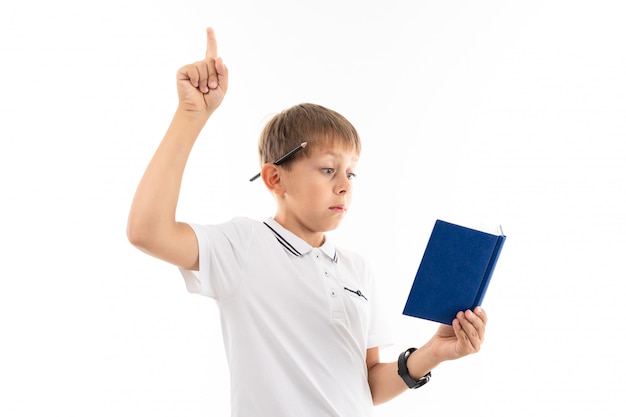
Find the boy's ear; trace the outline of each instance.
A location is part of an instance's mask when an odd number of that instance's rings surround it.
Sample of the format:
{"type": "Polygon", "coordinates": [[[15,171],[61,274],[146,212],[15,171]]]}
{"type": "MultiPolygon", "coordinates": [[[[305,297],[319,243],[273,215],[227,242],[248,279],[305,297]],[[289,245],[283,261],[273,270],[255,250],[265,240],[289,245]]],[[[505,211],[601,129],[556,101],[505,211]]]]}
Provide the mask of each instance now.
{"type": "Polygon", "coordinates": [[[283,185],[281,181],[281,172],[275,164],[271,163],[265,163],[261,169],[261,177],[267,188],[269,190],[276,195],[282,195],[285,191],[283,185]]]}

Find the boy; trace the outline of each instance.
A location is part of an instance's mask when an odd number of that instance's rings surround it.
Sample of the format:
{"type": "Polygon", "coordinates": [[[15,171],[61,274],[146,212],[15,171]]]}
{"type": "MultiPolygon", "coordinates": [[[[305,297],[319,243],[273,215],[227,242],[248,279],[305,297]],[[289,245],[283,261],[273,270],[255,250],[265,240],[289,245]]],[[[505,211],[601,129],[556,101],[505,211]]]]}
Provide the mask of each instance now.
{"type": "Polygon", "coordinates": [[[433,337],[418,350],[411,348],[401,353],[397,363],[380,363],[378,347],[388,342],[380,316],[372,275],[366,262],[357,255],[336,247],[326,238],[325,233],[336,228],[351,207],[351,185],[360,151],[360,139],[354,127],[338,113],[317,105],[303,104],[288,109],[273,118],[262,132],[259,148],[262,167],[261,178],[278,203],[275,216],[262,222],[240,217],[220,225],[202,226],[176,222],[175,214],[184,168],[193,145],[205,123],[220,104],[228,88],[228,71],[218,53],[213,29],[207,31],[207,52],[204,60],[182,67],[177,74],[179,105],[168,129],[138,186],[129,216],[127,234],[131,243],[145,252],[180,268],[189,291],[214,298],[220,306],[224,341],[231,374],[231,408],[233,416],[372,416],[373,405],[387,401],[408,389],[418,387],[428,381],[431,370],[443,361],[456,359],[478,351],[484,338],[486,314],[480,307],[472,311],[459,312],[452,326],[442,325],[433,337]],[[286,154],[290,154],[283,164],[272,163],[286,154]],[[292,154],[288,153],[304,141],[306,146],[292,154]]]}

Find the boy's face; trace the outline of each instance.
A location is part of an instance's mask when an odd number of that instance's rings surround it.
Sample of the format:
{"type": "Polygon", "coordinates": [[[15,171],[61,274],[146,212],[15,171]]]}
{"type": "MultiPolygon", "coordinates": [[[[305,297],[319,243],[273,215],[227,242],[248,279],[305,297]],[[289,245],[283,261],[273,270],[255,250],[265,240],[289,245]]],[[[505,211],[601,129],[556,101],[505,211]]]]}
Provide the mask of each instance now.
{"type": "Polygon", "coordinates": [[[349,210],[352,198],[352,183],[358,159],[356,152],[340,147],[321,149],[313,149],[309,157],[299,159],[293,163],[290,170],[281,169],[281,181],[284,191],[282,195],[278,196],[279,204],[279,209],[276,220],[293,232],[301,236],[325,232],[336,228],[349,210]]]}

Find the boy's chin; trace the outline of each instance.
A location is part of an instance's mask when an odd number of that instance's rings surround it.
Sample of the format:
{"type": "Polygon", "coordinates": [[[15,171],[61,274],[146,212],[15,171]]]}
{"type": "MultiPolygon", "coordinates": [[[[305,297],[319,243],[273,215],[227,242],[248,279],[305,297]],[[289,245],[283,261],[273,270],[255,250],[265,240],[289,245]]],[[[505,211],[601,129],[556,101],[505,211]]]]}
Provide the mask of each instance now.
{"type": "Polygon", "coordinates": [[[327,229],[323,231],[326,232],[332,231],[338,228],[340,225],[343,219],[338,219],[340,220],[337,220],[328,224],[325,229],[327,229]]]}

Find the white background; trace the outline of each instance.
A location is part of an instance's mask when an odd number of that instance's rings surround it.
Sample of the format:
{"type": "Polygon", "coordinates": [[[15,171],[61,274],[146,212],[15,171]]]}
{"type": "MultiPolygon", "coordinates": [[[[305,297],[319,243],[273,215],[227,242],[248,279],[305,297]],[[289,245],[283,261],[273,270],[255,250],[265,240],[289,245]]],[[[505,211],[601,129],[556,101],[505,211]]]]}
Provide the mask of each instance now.
{"type": "Polygon", "coordinates": [[[260,184],[247,181],[257,171],[256,144],[262,125],[272,113],[301,102],[316,102],[341,112],[356,125],[364,143],[353,210],[332,239],[369,257],[376,270],[397,345],[383,352],[384,360],[394,360],[402,349],[424,343],[435,330],[434,324],[400,315],[434,219],[439,218],[472,226],[501,224],[508,237],[483,306],[491,316],[485,345],[479,354],[438,367],[430,384],[377,408],[377,416],[414,415],[517,416],[581,415],[622,416],[626,413],[623,341],[625,223],[626,135],[626,15],[617,1],[327,1],[112,1],[104,2],[3,0],[0,10],[0,175],[1,192],[0,333],[0,416],[123,416],[228,415],[228,380],[216,307],[210,299],[188,294],[177,269],[136,251],[125,238],[125,223],[134,190],[176,107],[175,72],[180,66],[204,58],[206,26],[213,26],[231,75],[228,95],[201,135],[186,171],[179,209],[180,220],[209,224],[240,215],[261,219],[273,214],[273,201],[260,184]]]}

